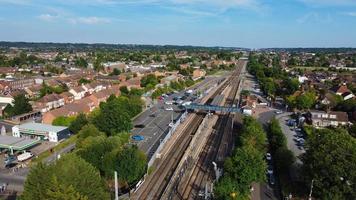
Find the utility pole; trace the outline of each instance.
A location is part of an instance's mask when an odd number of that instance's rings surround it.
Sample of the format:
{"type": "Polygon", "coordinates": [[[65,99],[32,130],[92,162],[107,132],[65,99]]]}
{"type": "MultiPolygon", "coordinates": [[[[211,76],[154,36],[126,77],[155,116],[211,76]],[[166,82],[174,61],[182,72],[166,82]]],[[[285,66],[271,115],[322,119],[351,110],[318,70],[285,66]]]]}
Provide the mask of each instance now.
{"type": "Polygon", "coordinates": [[[118,194],[118,182],[117,173],[115,170],[114,174],[115,180],[115,200],[118,200],[119,199],[118,194]]]}
{"type": "Polygon", "coordinates": [[[312,200],[312,195],[313,187],[314,179],[312,179],[310,191],[309,198],[309,200],[312,200]]]}

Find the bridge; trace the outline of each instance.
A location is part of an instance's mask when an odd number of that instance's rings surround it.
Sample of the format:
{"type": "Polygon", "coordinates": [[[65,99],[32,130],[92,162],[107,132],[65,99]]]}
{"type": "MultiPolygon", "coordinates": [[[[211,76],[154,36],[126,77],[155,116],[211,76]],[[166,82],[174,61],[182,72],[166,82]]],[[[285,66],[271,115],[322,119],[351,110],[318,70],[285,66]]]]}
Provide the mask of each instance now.
{"type": "Polygon", "coordinates": [[[224,106],[210,105],[205,105],[192,103],[192,104],[183,106],[187,109],[198,110],[212,111],[229,112],[233,112],[238,113],[236,112],[241,112],[241,109],[237,107],[228,107],[224,106]]]}

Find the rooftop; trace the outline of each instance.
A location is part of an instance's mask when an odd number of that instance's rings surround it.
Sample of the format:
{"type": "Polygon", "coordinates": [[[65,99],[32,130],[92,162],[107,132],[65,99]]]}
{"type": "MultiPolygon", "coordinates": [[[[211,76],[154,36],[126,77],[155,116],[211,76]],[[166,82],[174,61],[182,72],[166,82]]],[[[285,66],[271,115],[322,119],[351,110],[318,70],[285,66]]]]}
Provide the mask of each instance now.
{"type": "Polygon", "coordinates": [[[19,125],[19,129],[24,129],[36,131],[55,132],[59,132],[64,130],[68,128],[64,126],[55,126],[47,124],[37,123],[30,122],[32,123],[27,123],[19,125]]]}
{"type": "Polygon", "coordinates": [[[22,137],[17,137],[0,135],[0,148],[7,148],[5,149],[11,148],[15,150],[23,150],[36,144],[40,141],[38,140],[30,139],[22,137]]]}

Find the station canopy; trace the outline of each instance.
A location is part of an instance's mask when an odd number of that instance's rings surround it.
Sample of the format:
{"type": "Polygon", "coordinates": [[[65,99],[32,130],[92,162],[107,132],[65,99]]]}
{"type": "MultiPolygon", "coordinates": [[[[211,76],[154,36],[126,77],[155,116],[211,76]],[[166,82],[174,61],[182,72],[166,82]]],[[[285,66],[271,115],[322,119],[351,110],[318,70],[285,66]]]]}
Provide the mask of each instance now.
{"type": "Polygon", "coordinates": [[[24,150],[33,146],[40,142],[40,140],[30,139],[22,137],[17,137],[0,135],[0,149],[7,149],[11,150],[20,151],[24,150]]]}

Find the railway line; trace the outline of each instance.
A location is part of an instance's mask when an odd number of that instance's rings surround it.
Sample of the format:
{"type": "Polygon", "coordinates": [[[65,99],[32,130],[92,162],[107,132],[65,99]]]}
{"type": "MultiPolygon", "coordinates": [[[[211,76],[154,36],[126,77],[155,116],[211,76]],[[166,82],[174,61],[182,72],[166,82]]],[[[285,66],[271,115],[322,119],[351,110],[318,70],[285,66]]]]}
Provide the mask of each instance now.
{"type": "MultiPolygon", "coordinates": [[[[228,153],[232,151],[233,145],[233,137],[232,133],[233,125],[235,118],[234,114],[228,113],[224,115],[220,115],[218,120],[215,126],[216,128],[214,132],[210,135],[208,141],[205,146],[199,157],[198,161],[194,167],[191,176],[190,175],[186,181],[182,180],[177,187],[176,193],[172,199],[198,199],[203,197],[205,192],[206,187],[209,187],[214,180],[216,175],[214,171],[212,162],[222,164],[224,159],[228,156],[228,153]]],[[[237,105],[237,100],[236,96],[239,86],[240,81],[238,77],[241,71],[242,67],[240,67],[237,73],[233,75],[233,80],[229,83],[232,88],[225,103],[225,106],[237,105]]]]}
{"type": "MultiPolygon", "coordinates": [[[[162,195],[165,191],[167,186],[176,170],[178,165],[190,143],[192,139],[207,113],[195,113],[193,119],[184,131],[182,135],[175,142],[174,146],[168,153],[161,161],[160,165],[154,171],[152,175],[146,180],[144,184],[137,192],[132,195],[131,199],[143,199],[147,200],[154,199],[161,199],[162,195]]],[[[222,144],[216,142],[222,141],[223,135],[217,130],[208,140],[209,146],[204,147],[203,152],[206,152],[206,156],[202,155],[199,160],[200,164],[198,168],[204,169],[203,174],[211,172],[205,168],[210,165],[207,163],[211,160],[216,158],[218,150],[222,144]],[[216,152],[216,155],[212,153],[210,152],[216,152]]],[[[237,70],[235,70],[228,80],[221,85],[219,87],[212,96],[207,102],[208,104],[212,102],[215,96],[219,95],[223,90],[229,86],[236,88],[234,85],[236,85],[236,80],[239,75],[241,71],[240,65],[237,70]]],[[[218,123],[218,130],[224,129],[226,126],[228,116],[222,116],[218,123]]],[[[197,185],[201,185],[208,176],[198,175],[201,179],[197,185]]],[[[229,99],[235,99],[234,98],[230,92],[229,99]]],[[[185,189],[188,193],[193,192],[192,190],[185,189]]],[[[232,101],[228,101],[228,105],[232,105],[232,101]]],[[[193,191],[196,193],[196,190],[193,191]]]]}

